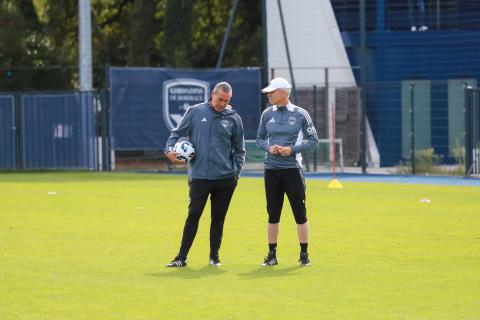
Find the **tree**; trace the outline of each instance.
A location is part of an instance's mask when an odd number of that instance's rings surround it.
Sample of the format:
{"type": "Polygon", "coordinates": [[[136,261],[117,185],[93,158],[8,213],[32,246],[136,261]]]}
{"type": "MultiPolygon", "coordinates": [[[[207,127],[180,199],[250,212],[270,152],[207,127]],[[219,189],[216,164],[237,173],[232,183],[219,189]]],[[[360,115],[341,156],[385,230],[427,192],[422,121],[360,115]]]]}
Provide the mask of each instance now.
{"type": "Polygon", "coordinates": [[[170,67],[189,67],[193,65],[192,56],[193,56],[192,45],[192,34],[193,0],[167,0],[165,8],[165,18],[164,27],[165,33],[163,45],[163,51],[165,59],[165,64],[170,67]]]}
{"type": "Polygon", "coordinates": [[[133,8],[130,17],[130,26],[129,51],[127,63],[128,65],[139,66],[149,66],[151,63],[151,59],[153,52],[153,40],[155,35],[156,29],[155,15],[156,7],[155,2],[150,0],[138,0],[133,2],[133,8]]]}
{"type": "Polygon", "coordinates": [[[25,46],[25,40],[26,36],[25,31],[25,21],[21,13],[13,1],[6,1],[4,0],[0,2],[0,48],[2,49],[0,52],[0,64],[2,68],[2,71],[0,75],[0,88],[3,90],[15,90],[16,86],[15,83],[19,80],[26,81],[25,77],[20,77],[20,73],[13,68],[24,63],[25,56],[24,52],[25,46]]]}
{"type": "MultiPolygon", "coordinates": [[[[126,66],[155,66],[208,68],[216,65],[222,41],[226,28],[233,1],[215,0],[92,0],[93,59],[94,87],[100,88],[105,86],[105,65],[126,66]]],[[[78,0],[0,0],[0,90],[21,90],[72,89],[78,86],[78,0]]],[[[261,65],[261,2],[257,0],[241,0],[239,5],[224,58],[223,67],[236,67],[261,65]]]]}
{"type": "Polygon", "coordinates": [[[22,14],[23,17],[25,17],[25,22],[26,22],[25,26],[28,30],[41,31],[41,27],[34,3],[30,0],[18,0],[18,8],[22,14]]]}
{"type": "Polygon", "coordinates": [[[68,82],[69,76],[62,77],[58,68],[54,68],[46,69],[45,66],[57,65],[57,56],[49,37],[44,33],[33,3],[31,0],[12,1],[8,0],[2,0],[0,3],[0,48],[2,48],[0,55],[0,69],[5,70],[0,78],[0,90],[26,90],[49,89],[62,89],[71,87],[68,82]]]}
{"type": "MultiPolygon", "coordinates": [[[[233,0],[228,1],[220,0],[204,0],[200,1],[195,1],[193,12],[193,27],[192,36],[194,56],[194,67],[214,67],[218,58],[224,34],[226,30],[230,13],[233,5],[233,0]]],[[[262,48],[261,41],[261,1],[255,0],[244,0],[240,1],[224,57],[223,67],[231,67],[254,66],[260,65],[262,48]]]]}
{"type": "Polygon", "coordinates": [[[261,10],[261,1],[255,0],[244,0],[239,2],[237,16],[230,35],[229,44],[225,53],[223,66],[239,67],[244,66],[261,66],[262,62],[262,43],[261,10]]]}

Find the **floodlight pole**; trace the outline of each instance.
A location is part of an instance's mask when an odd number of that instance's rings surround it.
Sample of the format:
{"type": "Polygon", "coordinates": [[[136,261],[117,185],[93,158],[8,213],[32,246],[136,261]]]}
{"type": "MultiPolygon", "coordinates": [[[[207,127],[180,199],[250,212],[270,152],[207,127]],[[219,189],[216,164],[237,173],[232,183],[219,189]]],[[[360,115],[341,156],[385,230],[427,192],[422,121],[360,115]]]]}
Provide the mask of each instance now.
{"type": "MultiPolygon", "coordinates": [[[[314,127],[317,128],[317,86],[315,85],[313,85],[313,119],[314,127]]],[[[313,154],[313,158],[314,164],[313,163],[314,168],[314,172],[318,171],[317,170],[317,149],[316,147],[313,154]]]]}
{"type": "Polygon", "coordinates": [[[414,97],[415,84],[411,83],[409,86],[410,94],[410,122],[411,128],[410,132],[411,146],[411,156],[412,174],[416,174],[415,152],[415,119],[414,108],[415,104],[414,97]]]}
{"type": "MultiPolygon", "coordinates": [[[[268,84],[269,80],[269,76],[268,53],[268,47],[267,43],[268,39],[267,30],[267,25],[266,0],[262,0],[262,57],[263,64],[262,75],[262,87],[264,87],[268,84]]],[[[266,95],[261,95],[261,108],[262,111],[267,104],[267,99],[266,95]]]]}
{"type": "Polygon", "coordinates": [[[359,7],[360,23],[359,27],[360,39],[360,63],[361,67],[360,71],[361,77],[361,111],[360,136],[360,140],[361,152],[360,159],[362,171],[363,175],[367,173],[366,166],[367,168],[367,159],[366,161],[367,153],[367,133],[366,131],[367,127],[366,123],[367,119],[366,110],[366,96],[367,78],[366,71],[367,73],[366,62],[366,15],[365,0],[359,0],[359,7]]]}
{"type": "Polygon", "coordinates": [[[78,0],[79,19],[79,69],[80,91],[91,91],[93,87],[92,86],[92,48],[91,25],[91,5],[90,0],[78,0]]]}
{"type": "Polygon", "coordinates": [[[473,95],[474,91],[472,86],[465,85],[465,105],[464,109],[465,129],[465,176],[469,175],[472,168],[473,149],[472,128],[472,109],[473,95]]]}

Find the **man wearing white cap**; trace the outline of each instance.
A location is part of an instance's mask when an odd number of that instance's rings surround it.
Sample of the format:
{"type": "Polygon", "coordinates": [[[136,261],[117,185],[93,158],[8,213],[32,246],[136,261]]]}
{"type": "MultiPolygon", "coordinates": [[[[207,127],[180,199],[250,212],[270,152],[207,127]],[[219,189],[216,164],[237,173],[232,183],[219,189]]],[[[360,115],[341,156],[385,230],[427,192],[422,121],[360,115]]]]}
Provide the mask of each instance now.
{"type": "Polygon", "coordinates": [[[302,159],[301,152],[314,150],[318,144],[318,137],[313,123],[307,111],[293,104],[289,100],[291,86],[287,80],[278,77],[271,80],[268,86],[261,91],[267,95],[272,106],[264,110],[261,117],[257,135],[257,145],[266,151],[265,163],[265,186],[268,217],[268,232],[269,252],[262,265],[271,266],[278,264],[276,253],[280,219],[285,193],[287,194],[297,225],[297,229],[300,245],[300,265],[305,266],[310,265],[308,253],[308,226],[305,203],[305,182],[302,170],[302,159]]]}

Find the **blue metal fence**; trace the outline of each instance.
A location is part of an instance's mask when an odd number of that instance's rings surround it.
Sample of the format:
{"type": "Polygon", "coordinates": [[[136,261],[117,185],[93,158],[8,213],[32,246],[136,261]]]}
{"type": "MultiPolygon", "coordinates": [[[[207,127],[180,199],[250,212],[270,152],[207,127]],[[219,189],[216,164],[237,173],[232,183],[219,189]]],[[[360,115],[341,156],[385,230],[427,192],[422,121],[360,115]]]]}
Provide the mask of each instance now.
{"type": "Polygon", "coordinates": [[[22,156],[23,168],[28,170],[37,169],[96,169],[93,97],[93,93],[64,93],[60,94],[26,94],[21,97],[22,156]]]}
{"type": "Polygon", "coordinates": [[[7,169],[15,169],[15,155],[16,151],[15,146],[15,121],[14,102],[15,100],[13,95],[2,95],[0,98],[0,169],[4,170],[7,169]]]}

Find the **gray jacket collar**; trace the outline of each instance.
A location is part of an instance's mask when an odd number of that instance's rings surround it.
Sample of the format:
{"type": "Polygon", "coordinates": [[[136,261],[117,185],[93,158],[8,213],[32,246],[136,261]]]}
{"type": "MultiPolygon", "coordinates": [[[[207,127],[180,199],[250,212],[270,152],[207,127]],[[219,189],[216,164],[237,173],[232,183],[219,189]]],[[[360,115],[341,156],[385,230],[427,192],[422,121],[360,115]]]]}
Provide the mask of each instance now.
{"type": "MultiPolygon", "coordinates": [[[[294,111],[294,108],[297,106],[293,104],[289,101],[287,105],[286,106],[288,111],[294,111]]],[[[279,109],[275,104],[273,107],[272,105],[272,110],[275,111],[277,111],[279,109]]]]}
{"type": "Polygon", "coordinates": [[[210,110],[215,114],[227,115],[236,113],[236,109],[235,106],[229,104],[225,109],[220,112],[217,112],[213,107],[211,104],[211,100],[210,100],[206,102],[206,103],[210,110]]]}

